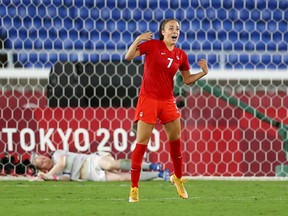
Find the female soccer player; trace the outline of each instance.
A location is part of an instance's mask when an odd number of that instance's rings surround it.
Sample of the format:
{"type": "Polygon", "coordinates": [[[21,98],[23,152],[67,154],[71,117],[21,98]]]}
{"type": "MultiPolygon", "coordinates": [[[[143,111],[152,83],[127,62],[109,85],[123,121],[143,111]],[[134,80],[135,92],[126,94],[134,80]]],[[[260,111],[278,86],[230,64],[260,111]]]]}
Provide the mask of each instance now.
{"type": "MultiPolygon", "coordinates": [[[[71,180],[78,181],[128,181],[130,180],[130,173],[121,171],[126,170],[130,170],[131,165],[131,161],[123,159],[116,160],[108,153],[104,152],[100,152],[89,154],[74,153],[62,150],[57,150],[53,153],[52,158],[42,155],[34,157],[30,160],[36,169],[40,170],[36,178],[32,179],[36,181],[39,180],[58,180],[67,181],[71,180]]],[[[165,177],[167,170],[162,170],[161,164],[157,164],[144,162],[142,168],[146,170],[154,170],[145,172],[141,176],[140,180],[151,180],[160,177],[165,177]]]]}
{"type": "Polygon", "coordinates": [[[182,50],[175,46],[180,34],[179,25],[178,21],[174,19],[169,19],[161,22],[159,32],[160,40],[152,40],[152,32],[147,32],[139,35],[129,48],[125,56],[125,60],[131,60],[141,55],[145,55],[143,80],[138,99],[134,121],[137,125],[137,143],[131,157],[132,162],[131,169],[131,187],[130,191],[129,202],[138,202],[139,198],[138,183],[141,171],[141,163],[154,127],[157,119],[159,118],[160,122],[164,127],[170,146],[170,153],[174,168],[174,173],[170,178],[171,183],[175,185],[179,196],[184,199],[188,198],[187,192],[183,184],[182,177],[182,161],[180,137],[181,132],[180,115],[176,105],[173,93],[173,78],[177,71],[180,70],[184,83],[188,85],[193,83],[208,73],[208,65],[206,60],[202,59],[197,62],[202,71],[196,74],[191,74],[187,54],[182,50]]]}

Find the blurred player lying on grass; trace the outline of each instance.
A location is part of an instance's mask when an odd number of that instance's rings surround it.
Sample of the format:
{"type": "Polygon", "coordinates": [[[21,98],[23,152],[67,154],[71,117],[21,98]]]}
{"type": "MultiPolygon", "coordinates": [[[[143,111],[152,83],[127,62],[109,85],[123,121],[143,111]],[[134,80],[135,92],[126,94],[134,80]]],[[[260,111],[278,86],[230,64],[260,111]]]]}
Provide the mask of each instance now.
{"type": "MultiPolygon", "coordinates": [[[[56,150],[51,158],[41,155],[35,155],[30,159],[35,168],[40,171],[35,178],[31,179],[33,181],[55,180],[70,181],[68,180],[77,181],[130,181],[130,173],[126,171],[131,170],[131,161],[124,159],[115,160],[110,153],[104,152],[100,152],[89,154],[74,153],[62,150],[56,150]]],[[[158,163],[150,163],[144,162],[142,166],[142,170],[150,170],[142,172],[140,179],[142,181],[155,179],[160,177],[167,181],[169,180],[169,169],[162,170],[162,165],[158,163]]]]}

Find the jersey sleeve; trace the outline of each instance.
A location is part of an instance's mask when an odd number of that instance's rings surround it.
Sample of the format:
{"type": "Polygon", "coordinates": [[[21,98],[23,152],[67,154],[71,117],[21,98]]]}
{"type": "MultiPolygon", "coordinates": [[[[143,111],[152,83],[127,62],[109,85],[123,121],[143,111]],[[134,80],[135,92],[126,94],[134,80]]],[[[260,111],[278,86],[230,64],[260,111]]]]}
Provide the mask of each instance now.
{"type": "Polygon", "coordinates": [[[153,40],[148,40],[150,41],[146,41],[138,45],[139,51],[140,51],[140,55],[147,54],[149,51],[150,50],[152,49],[150,48],[154,46],[150,44],[154,43],[153,42],[153,40]]]}
{"type": "Polygon", "coordinates": [[[70,177],[71,173],[71,165],[69,166],[68,162],[69,158],[68,156],[68,152],[64,150],[58,150],[53,154],[52,159],[54,162],[54,164],[58,164],[57,163],[59,159],[59,157],[64,156],[66,156],[66,165],[62,172],[63,173],[58,173],[59,176],[63,175],[64,176],[70,177]]]}
{"type": "Polygon", "coordinates": [[[63,155],[67,156],[67,151],[63,150],[56,150],[52,156],[52,159],[55,165],[57,162],[59,157],[63,155]]]}
{"type": "Polygon", "coordinates": [[[182,61],[180,67],[179,65],[179,70],[182,71],[189,70],[190,68],[190,67],[187,55],[183,50],[181,55],[182,57],[182,61]]]}

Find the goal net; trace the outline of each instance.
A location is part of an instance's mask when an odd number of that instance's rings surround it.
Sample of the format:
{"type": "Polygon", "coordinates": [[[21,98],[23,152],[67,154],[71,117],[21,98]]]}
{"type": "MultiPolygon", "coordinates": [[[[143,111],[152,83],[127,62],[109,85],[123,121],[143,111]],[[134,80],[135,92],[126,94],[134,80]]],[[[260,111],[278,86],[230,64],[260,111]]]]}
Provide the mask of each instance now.
{"type": "MultiPolygon", "coordinates": [[[[48,155],[57,149],[64,149],[75,152],[91,153],[97,151],[110,151],[116,159],[129,158],[135,143],[135,127],[132,123],[139,88],[141,84],[143,71],[143,58],[138,58],[130,62],[124,61],[124,55],[129,46],[140,33],[150,30],[157,39],[159,23],[166,18],[176,18],[180,24],[181,34],[177,45],[187,52],[192,73],[198,72],[197,59],[206,58],[209,64],[209,75],[190,86],[184,86],[179,73],[175,78],[175,95],[181,114],[184,175],[189,176],[248,177],[286,177],[288,172],[287,165],[288,145],[287,141],[288,73],[287,35],[288,1],[251,0],[243,1],[203,1],[141,1],[119,0],[115,1],[31,0],[1,0],[0,6],[0,175],[32,175],[36,172],[30,162],[31,152],[48,155]]],[[[147,161],[163,163],[164,167],[172,170],[166,136],[161,125],[157,122],[145,157],[147,161]]]]}

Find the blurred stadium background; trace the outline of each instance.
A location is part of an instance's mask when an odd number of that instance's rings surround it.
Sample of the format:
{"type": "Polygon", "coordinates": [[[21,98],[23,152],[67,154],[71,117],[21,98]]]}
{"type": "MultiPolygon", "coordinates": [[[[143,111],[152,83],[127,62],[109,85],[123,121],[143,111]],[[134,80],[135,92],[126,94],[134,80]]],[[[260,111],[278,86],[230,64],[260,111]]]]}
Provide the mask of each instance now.
{"type": "MultiPolygon", "coordinates": [[[[179,19],[181,30],[178,46],[187,52],[192,73],[199,70],[196,64],[198,59],[205,58],[209,63],[210,74],[192,86],[182,86],[180,76],[175,78],[175,94],[182,116],[183,131],[182,136],[185,163],[184,172],[185,176],[256,177],[286,177],[288,144],[286,139],[288,96],[287,88],[288,70],[288,26],[288,0],[228,0],[170,1],[158,0],[152,1],[110,0],[0,0],[0,7],[0,167],[1,175],[31,175],[34,171],[29,162],[31,151],[47,154],[56,149],[63,149],[88,153],[100,150],[110,151],[117,158],[128,158],[135,142],[135,134],[132,123],[135,105],[143,71],[142,58],[138,58],[131,63],[124,60],[124,53],[138,34],[147,31],[152,31],[157,39],[159,22],[167,18],[179,19]]],[[[157,124],[146,155],[146,160],[163,163],[166,168],[172,169],[166,137],[161,126],[157,124]]]]}

